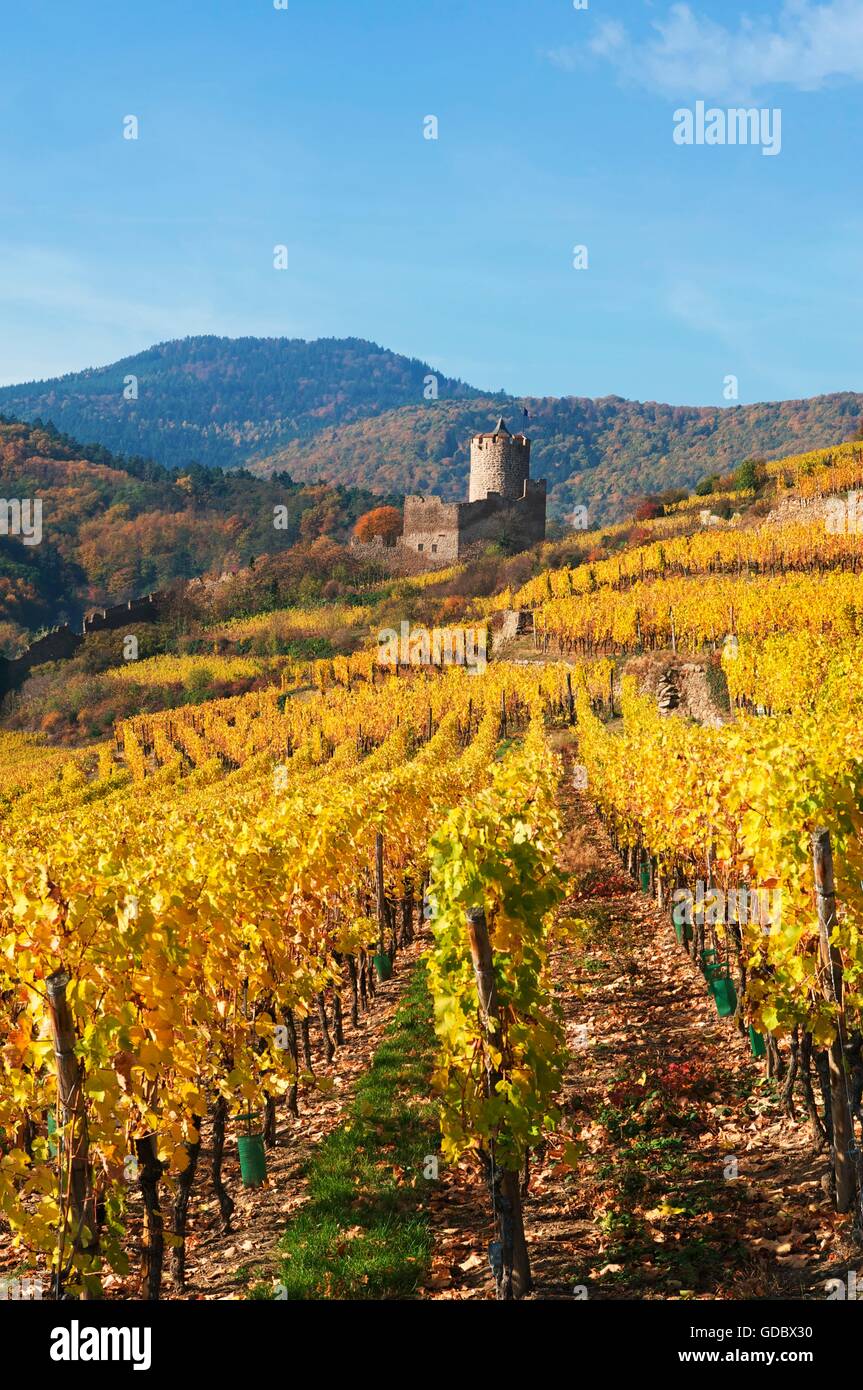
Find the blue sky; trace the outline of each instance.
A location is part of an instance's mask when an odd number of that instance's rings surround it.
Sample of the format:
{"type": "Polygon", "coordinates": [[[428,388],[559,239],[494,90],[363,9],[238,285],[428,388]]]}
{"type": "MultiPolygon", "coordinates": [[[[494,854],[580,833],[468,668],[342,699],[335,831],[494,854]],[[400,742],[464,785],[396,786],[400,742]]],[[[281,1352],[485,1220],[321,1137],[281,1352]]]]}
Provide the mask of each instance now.
{"type": "Polygon", "coordinates": [[[146,0],[145,4],[16,0],[4,10],[0,130],[0,383],[14,382],[105,363],[161,340],[198,333],[368,337],[485,388],[532,395],[617,395],[690,404],[722,404],[726,376],[738,377],[740,402],[860,388],[863,0],[753,0],[747,8],[733,0],[593,0],[581,11],[569,0],[293,0],[281,11],[269,0],[146,0]],[[782,109],[782,153],[768,158],[759,147],[675,145],[673,112],[701,101],[723,108],[745,104],[782,109]],[[289,269],[273,270],[273,246],[288,245],[289,269]],[[123,140],[123,117],[140,119],[139,140],[123,140]],[[588,246],[589,269],[572,268],[574,245],[588,246]],[[439,119],[438,140],[422,138],[427,115],[439,119]]]}

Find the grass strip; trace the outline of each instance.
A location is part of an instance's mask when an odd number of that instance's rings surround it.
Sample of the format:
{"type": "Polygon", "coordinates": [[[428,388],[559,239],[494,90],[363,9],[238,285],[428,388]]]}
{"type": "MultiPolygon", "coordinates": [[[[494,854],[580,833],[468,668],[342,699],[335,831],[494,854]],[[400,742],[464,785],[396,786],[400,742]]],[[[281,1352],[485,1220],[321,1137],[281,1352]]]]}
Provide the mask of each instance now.
{"type": "Polygon", "coordinates": [[[308,1165],[309,1200],[290,1223],[279,1243],[283,1256],[279,1278],[290,1299],[366,1299],[405,1298],[415,1293],[429,1268],[433,1243],[427,1209],[430,1181],[423,1173],[427,1158],[438,1150],[437,1114],[429,1096],[435,1042],[425,966],[417,965],[403,1000],[358,1087],[344,1123],[323,1141],[308,1165]]]}

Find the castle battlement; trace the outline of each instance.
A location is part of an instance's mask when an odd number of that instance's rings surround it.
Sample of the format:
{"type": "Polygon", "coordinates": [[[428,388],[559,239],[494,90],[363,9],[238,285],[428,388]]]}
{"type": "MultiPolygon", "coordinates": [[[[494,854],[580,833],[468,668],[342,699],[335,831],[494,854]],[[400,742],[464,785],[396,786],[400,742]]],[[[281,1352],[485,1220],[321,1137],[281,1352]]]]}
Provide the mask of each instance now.
{"type": "Polygon", "coordinates": [[[470,461],[469,501],[481,500],[492,492],[513,500],[523,497],[530,472],[530,441],[522,434],[513,437],[501,416],[493,432],[476,434],[471,440],[470,461]]]}

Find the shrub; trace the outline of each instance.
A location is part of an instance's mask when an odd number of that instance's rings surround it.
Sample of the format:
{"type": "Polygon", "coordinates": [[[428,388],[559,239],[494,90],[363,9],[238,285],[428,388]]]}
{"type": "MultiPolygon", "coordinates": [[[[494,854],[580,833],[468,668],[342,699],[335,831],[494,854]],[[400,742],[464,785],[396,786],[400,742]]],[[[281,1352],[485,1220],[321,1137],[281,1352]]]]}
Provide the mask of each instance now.
{"type": "Polygon", "coordinates": [[[756,490],[763,478],[764,473],[762,461],[752,458],[743,461],[734,473],[734,487],[739,491],[756,490]]]}
{"type": "Polygon", "coordinates": [[[391,506],[381,506],[370,511],[361,516],[354,527],[354,533],[357,539],[363,542],[369,542],[373,537],[381,536],[385,542],[391,542],[402,533],[403,521],[401,510],[391,506]]]}
{"type": "Polygon", "coordinates": [[[656,519],[664,515],[664,508],[661,502],[656,498],[648,497],[639,502],[634,511],[633,518],[636,521],[646,521],[656,519]]]}
{"type": "Polygon", "coordinates": [[[206,667],[199,667],[192,671],[185,680],[184,688],[190,703],[200,703],[211,697],[215,677],[213,671],[206,667]]]}

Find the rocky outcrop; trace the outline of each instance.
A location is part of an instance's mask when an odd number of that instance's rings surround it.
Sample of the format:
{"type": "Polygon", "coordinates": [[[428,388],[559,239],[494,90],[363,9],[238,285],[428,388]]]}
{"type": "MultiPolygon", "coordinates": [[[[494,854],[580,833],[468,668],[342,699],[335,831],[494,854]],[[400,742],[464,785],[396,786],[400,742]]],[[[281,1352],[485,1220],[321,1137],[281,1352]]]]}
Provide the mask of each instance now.
{"type": "Polygon", "coordinates": [[[678,708],[681,702],[680,691],[677,684],[677,671],[670,667],[660,677],[656,693],[658,707],[662,713],[666,714],[678,708]]]}
{"type": "MultiPolygon", "coordinates": [[[[641,691],[653,696],[662,715],[666,716],[674,714],[692,719],[705,727],[720,727],[728,719],[728,712],[720,708],[708,680],[708,658],[696,656],[684,659],[679,655],[666,652],[647,654],[630,659],[625,668],[625,674],[636,676],[641,691]]],[[[718,673],[717,680],[723,679],[718,673]]]]}

